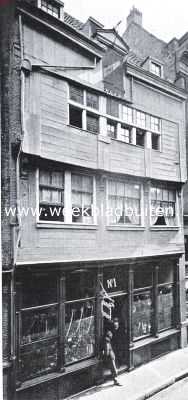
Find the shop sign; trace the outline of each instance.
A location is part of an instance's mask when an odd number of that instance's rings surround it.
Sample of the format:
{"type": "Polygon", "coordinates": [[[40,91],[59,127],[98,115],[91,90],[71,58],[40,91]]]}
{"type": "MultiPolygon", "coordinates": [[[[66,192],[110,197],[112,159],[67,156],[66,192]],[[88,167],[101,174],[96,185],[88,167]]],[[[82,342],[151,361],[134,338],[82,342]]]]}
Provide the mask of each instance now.
{"type": "Polygon", "coordinates": [[[109,320],[113,319],[112,318],[112,308],[114,308],[114,301],[108,294],[105,290],[101,282],[100,281],[101,289],[101,294],[102,298],[101,305],[101,310],[102,316],[109,320]]]}

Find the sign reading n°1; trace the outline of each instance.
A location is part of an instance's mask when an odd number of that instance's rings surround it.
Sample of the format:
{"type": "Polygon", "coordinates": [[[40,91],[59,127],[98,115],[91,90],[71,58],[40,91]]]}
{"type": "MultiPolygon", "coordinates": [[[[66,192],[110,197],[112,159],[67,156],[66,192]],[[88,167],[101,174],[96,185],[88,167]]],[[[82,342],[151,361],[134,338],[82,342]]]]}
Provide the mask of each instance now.
{"type": "Polygon", "coordinates": [[[118,267],[120,266],[114,267],[115,266],[111,267],[104,268],[103,273],[103,286],[107,293],[110,293],[122,291],[126,291],[127,289],[127,274],[124,266],[122,267],[118,267]]]}

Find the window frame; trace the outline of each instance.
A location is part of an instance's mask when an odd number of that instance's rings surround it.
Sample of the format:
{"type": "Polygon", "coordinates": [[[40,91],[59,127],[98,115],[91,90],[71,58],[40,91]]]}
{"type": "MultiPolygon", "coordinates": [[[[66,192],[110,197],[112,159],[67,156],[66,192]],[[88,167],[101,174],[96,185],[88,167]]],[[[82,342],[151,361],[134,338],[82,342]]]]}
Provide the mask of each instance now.
{"type": "Polygon", "coordinates": [[[109,197],[109,181],[112,180],[117,183],[119,182],[122,183],[126,184],[127,183],[133,183],[133,185],[137,185],[137,183],[140,187],[140,224],[122,223],[111,223],[110,220],[111,217],[107,215],[106,218],[106,226],[109,228],[118,227],[124,230],[135,229],[144,228],[144,222],[145,218],[144,213],[144,193],[143,184],[137,181],[133,182],[127,179],[128,180],[116,179],[110,179],[110,177],[109,176],[106,182],[106,198],[107,210],[109,210],[109,202],[110,204],[109,197]]]}
{"type": "MultiPolygon", "coordinates": [[[[150,217],[149,219],[150,229],[170,229],[168,230],[179,229],[180,227],[180,207],[179,203],[178,192],[176,188],[172,188],[172,187],[169,188],[162,185],[156,185],[152,184],[151,186],[150,184],[149,195],[149,204],[151,209],[151,204],[152,200],[151,195],[151,188],[166,190],[175,192],[175,224],[173,225],[166,225],[168,224],[158,225],[152,224],[152,219],[151,212],[149,212],[150,217]]],[[[163,202],[168,202],[164,200],[162,200],[160,201],[163,202]]],[[[172,201],[168,201],[169,203],[172,201]]]]}
{"type": "Polygon", "coordinates": [[[41,9],[45,12],[54,17],[58,19],[61,19],[61,8],[64,7],[54,0],[39,0],[38,0],[38,7],[41,9]],[[49,3],[53,6],[51,7],[57,9],[58,13],[54,13],[52,8],[52,14],[51,12],[49,12],[48,2],[49,3]],[[44,1],[47,3],[46,6],[46,7],[42,4],[43,2],[44,1]],[[54,7],[53,5],[54,3],[54,7]]]}
{"type": "Polygon", "coordinates": [[[160,78],[164,77],[163,76],[163,65],[156,61],[152,59],[150,61],[150,72],[154,75],[160,78]],[[159,73],[156,72],[158,68],[159,72],[159,73]]]}
{"type": "MultiPolygon", "coordinates": [[[[66,226],[83,227],[95,227],[98,222],[97,217],[97,213],[94,212],[93,218],[93,222],[88,224],[82,222],[76,223],[78,222],[72,222],[72,198],[71,179],[71,175],[75,173],[76,174],[87,176],[91,176],[93,179],[93,209],[96,210],[96,176],[91,174],[87,172],[72,170],[62,169],[62,173],[64,173],[64,207],[67,211],[65,213],[64,217],[64,221],[56,221],[40,220],[39,212],[40,210],[40,200],[39,174],[40,168],[37,168],[36,173],[36,200],[37,210],[36,217],[36,222],[39,227],[44,224],[47,225],[59,225],[63,227],[66,226]]],[[[41,170],[45,170],[42,167],[41,170]]]]}

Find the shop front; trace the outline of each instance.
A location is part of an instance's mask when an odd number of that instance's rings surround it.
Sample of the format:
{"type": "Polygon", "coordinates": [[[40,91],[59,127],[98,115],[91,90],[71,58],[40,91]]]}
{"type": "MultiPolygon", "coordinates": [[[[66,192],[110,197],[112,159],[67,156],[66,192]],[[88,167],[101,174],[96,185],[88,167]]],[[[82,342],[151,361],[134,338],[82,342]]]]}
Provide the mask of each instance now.
{"type": "Polygon", "coordinates": [[[168,259],[162,258],[157,260],[137,261],[133,263],[100,264],[67,266],[63,269],[54,266],[54,270],[34,269],[17,271],[16,294],[16,331],[17,353],[17,399],[25,399],[27,391],[27,399],[32,399],[36,390],[40,395],[40,399],[48,399],[49,393],[56,393],[54,398],[61,399],[93,385],[101,379],[102,365],[100,354],[101,344],[104,333],[108,329],[114,330],[114,321],[116,321],[116,357],[119,370],[129,370],[165,353],[173,350],[179,347],[179,333],[178,276],[177,259],[168,259]]]}

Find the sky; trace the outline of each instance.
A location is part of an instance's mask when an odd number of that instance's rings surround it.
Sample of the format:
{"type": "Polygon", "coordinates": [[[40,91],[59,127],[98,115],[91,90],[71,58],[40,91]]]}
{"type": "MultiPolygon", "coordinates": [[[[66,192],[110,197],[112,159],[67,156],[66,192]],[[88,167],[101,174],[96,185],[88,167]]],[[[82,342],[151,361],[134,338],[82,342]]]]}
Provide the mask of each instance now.
{"type": "Polygon", "coordinates": [[[171,40],[173,37],[180,38],[184,33],[188,31],[188,0],[119,0],[64,0],[65,10],[66,11],[83,22],[85,22],[90,15],[103,24],[107,29],[116,26],[119,21],[122,21],[118,28],[121,35],[125,31],[126,25],[126,18],[133,5],[141,11],[143,15],[143,27],[161,39],[167,42],[171,40]]]}

